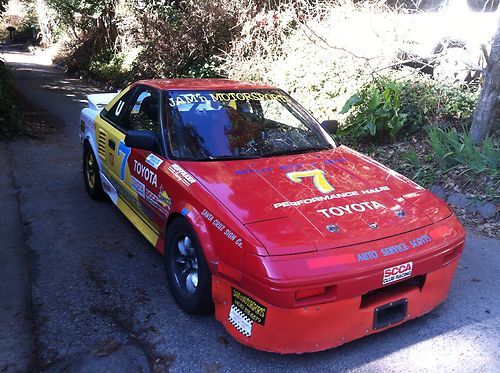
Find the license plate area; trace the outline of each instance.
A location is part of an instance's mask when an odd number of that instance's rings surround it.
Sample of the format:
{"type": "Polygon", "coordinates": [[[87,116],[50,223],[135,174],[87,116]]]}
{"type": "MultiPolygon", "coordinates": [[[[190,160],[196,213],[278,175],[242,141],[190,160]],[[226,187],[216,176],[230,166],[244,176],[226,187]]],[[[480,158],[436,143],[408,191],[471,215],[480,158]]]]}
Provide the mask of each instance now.
{"type": "Polygon", "coordinates": [[[392,325],[401,321],[406,317],[407,311],[408,299],[402,299],[397,301],[388,303],[379,307],[375,308],[374,313],[374,320],[373,329],[376,330],[388,326],[392,325]]]}

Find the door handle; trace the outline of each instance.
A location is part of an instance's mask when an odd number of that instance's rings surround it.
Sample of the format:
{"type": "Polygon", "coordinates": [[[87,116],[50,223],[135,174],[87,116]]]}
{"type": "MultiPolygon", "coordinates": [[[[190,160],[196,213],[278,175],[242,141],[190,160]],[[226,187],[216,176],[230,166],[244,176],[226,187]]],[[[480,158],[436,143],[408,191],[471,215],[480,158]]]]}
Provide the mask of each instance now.
{"type": "Polygon", "coordinates": [[[110,139],[109,138],[108,143],[109,147],[114,150],[115,150],[116,144],[114,140],[110,139]]]}

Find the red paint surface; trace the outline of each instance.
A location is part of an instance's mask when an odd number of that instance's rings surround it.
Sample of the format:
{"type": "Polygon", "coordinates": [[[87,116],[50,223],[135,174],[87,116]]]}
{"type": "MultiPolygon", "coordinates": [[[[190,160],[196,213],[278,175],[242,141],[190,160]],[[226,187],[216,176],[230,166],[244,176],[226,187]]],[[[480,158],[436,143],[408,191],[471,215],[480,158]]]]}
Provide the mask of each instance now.
{"type": "Polygon", "coordinates": [[[217,78],[209,79],[184,78],[182,79],[167,79],[145,80],[139,81],[133,84],[144,84],[160,90],[211,90],[226,91],[260,89],[276,89],[276,88],[268,85],[223,79],[215,79],[217,78]]]}

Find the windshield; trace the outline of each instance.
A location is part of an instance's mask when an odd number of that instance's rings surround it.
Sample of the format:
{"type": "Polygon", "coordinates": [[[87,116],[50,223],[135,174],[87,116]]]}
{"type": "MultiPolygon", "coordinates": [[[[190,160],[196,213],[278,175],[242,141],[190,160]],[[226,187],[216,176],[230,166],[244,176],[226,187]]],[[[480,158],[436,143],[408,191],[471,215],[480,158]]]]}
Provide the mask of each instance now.
{"type": "Polygon", "coordinates": [[[316,122],[287,95],[280,90],[259,90],[257,91],[221,92],[211,91],[173,91],[165,92],[166,115],[168,143],[173,156],[180,159],[197,160],[238,159],[263,157],[277,155],[301,153],[328,149],[332,148],[332,143],[326,139],[316,122]]]}

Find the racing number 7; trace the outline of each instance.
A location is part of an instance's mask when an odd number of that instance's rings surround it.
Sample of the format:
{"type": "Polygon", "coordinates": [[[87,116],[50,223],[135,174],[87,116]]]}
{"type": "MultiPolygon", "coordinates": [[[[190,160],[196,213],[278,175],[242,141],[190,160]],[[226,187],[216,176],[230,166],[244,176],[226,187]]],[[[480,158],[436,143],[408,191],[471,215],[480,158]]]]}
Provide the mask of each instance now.
{"type": "Polygon", "coordinates": [[[131,148],[127,147],[122,140],[121,142],[120,140],[119,145],[117,151],[117,156],[120,157],[120,155],[123,155],[120,168],[120,178],[123,182],[125,179],[125,167],[127,163],[128,158],[131,152],[131,148]]]}
{"type": "Polygon", "coordinates": [[[314,170],[299,171],[295,171],[286,173],[287,177],[292,181],[297,183],[301,183],[303,178],[312,177],[313,183],[317,190],[324,194],[332,192],[334,188],[328,181],[325,176],[323,171],[318,169],[312,169],[314,170]]]}

